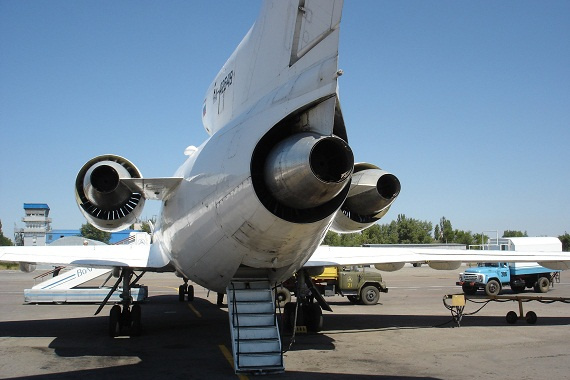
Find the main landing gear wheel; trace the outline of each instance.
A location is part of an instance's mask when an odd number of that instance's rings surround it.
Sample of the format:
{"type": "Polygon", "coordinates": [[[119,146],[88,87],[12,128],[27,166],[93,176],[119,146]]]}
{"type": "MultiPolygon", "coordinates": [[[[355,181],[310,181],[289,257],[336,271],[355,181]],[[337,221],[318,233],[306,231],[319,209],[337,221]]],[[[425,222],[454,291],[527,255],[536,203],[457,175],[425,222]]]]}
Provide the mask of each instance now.
{"type": "Polygon", "coordinates": [[[305,326],[309,332],[318,332],[322,330],[323,326],[322,308],[316,303],[311,303],[303,305],[302,304],[297,307],[297,303],[293,302],[290,302],[285,304],[283,314],[283,324],[286,329],[292,331],[297,326],[305,326]],[[295,313],[297,313],[297,322],[295,325],[295,313]]]}
{"type": "Polygon", "coordinates": [[[121,305],[114,305],[111,309],[109,319],[109,335],[112,337],[116,337],[124,333],[133,336],[140,336],[142,328],[141,317],[142,314],[140,305],[135,304],[130,308],[126,306],[121,310],[121,305]]]}
{"type": "Polygon", "coordinates": [[[183,302],[185,301],[185,297],[187,294],[187,298],[188,302],[192,302],[194,299],[194,289],[193,285],[188,285],[188,279],[184,278],[184,284],[179,286],[179,290],[178,294],[179,298],[179,302],[183,302]]]}
{"type": "Polygon", "coordinates": [[[121,305],[115,305],[110,309],[108,332],[111,337],[115,337],[124,333],[132,336],[136,336],[140,335],[142,327],[141,320],[141,307],[137,304],[133,304],[133,299],[131,296],[130,290],[144,274],[144,272],[138,276],[135,276],[135,280],[130,282],[134,274],[132,268],[122,268],[118,280],[110,290],[108,294],[95,313],[95,316],[100,312],[117,289],[122,280],[123,286],[120,296],[121,300],[121,305]]]}
{"type": "Polygon", "coordinates": [[[187,294],[187,301],[191,303],[194,299],[194,289],[193,285],[180,285],[179,288],[179,300],[180,302],[184,302],[186,297],[185,297],[187,294]]]}

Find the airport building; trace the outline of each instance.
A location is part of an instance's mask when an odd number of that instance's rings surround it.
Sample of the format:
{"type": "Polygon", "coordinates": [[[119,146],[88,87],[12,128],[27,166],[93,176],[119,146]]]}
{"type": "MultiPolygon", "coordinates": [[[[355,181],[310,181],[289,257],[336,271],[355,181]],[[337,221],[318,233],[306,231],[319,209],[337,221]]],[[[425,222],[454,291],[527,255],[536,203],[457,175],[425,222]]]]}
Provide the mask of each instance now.
{"type": "Polygon", "coordinates": [[[21,221],[25,223],[25,227],[20,229],[15,229],[15,235],[16,245],[33,246],[46,246],[46,235],[51,229],[51,220],[49,216],[50,207],[44,203],[24,203],[25,218],[24,216],[21,221]]]}
{"type": "MultiPolygon", "coordinates": [[[[50,207],[44,203],[24,203],[25,217],[21,218],[26,227],[15,230],[15,244],[21,246],[44,246],[50,244],[59,239],[64,237],[81,236],[80,230],[61,229],[57,230],[52,230],[51,225],[52,220],[49,216],[50,207]]],[[[127,229],[119,232],[112,233],[108,244],[115,244],[129,238],[131,232],[140,232],[140,230],[127,229]]]]}

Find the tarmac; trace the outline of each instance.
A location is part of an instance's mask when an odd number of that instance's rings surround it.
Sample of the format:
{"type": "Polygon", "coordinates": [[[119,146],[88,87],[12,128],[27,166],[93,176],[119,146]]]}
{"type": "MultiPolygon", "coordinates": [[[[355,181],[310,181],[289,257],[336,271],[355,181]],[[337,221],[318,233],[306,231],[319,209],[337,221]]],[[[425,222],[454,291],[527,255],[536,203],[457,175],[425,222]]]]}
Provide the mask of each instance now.
{"type": "MultiPolygon", "coordinates": [[[[344,296],[327,297],[334,312],[324,312],[324,329],[319,334],[296,334],[293,344],[290,333],[283,336],[285,374],[262,376],[266,379],[483,379],[506,379],[568,378],[570,371],[570,304],[529,302],[524,304],[524,312],[532,310],[539,316],[535,325],[520,320],[514,325],[506,324],[505,315],[510,310],[519,311],[516,302],[491,302],[474,315],[466,315],[458,328],[442,301],[445,294],[462,293],[455,283],[459,271],[439,271],[424,267],[406,267],[396,272],[382,273],[390,292],[381,294],[380,303],[372,306],[352,305],[344,296]]],[[[0,272],[0,378],[39,379],[164,379],[231,379],[248,377],[235,375],[231,363],[231,350],[227,308],[216,306],[216,294],[195,285],[195,300],[191,303],[178,301],[179,278],[171,274],[146,273],[140,282],[149,287],[149,299],[142,306],[143,333],[140,337],[112,337],[107,336],[109,305],[98,316],[94,316],[97,304],[23,304],[23,289],[33,287],[36,274],[5,270],[0,272]]],[[[557,297],[570,297],[570,282],[566,273],[562,273],[561,280],[546,295],[557,297]]],[[[483,305],[468,302],[464,313],[474,312],[483,305]]]]}

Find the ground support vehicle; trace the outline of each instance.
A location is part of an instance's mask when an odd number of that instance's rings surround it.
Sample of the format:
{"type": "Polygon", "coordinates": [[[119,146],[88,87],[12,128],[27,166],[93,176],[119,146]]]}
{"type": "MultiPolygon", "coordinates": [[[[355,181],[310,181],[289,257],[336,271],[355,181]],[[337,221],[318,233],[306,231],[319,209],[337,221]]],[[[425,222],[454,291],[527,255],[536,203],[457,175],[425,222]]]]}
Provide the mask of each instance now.
{"type": "Polygon", "coordinates": [[[499,295],[505,286],[510,286],[513,292],[518,293],[522,292],[527,288],[533,288],[536,293],[546,293],[554,281],[559,279],[559,271],[551,270],[541,266],[536,263],[506,263],[480,263],[475,267],[466,269],[464,272],[459,274],[459,280],[456,284],[462,287],[465,294],[472,295],[476,293],[478,289],[483,289],[488,296],[495,296],[499,295]]]}
{"type": "MultiPolygon", "coordinates": [[[[361,303],[365,305],[373,305],[378,303],[381,292],[387,293],[388,289],[382,279],[381,274],[366,267],[351,266],[346,268],[330,267],[325,267],[324,271],[319,275],[311,277],[313,284],[322,296],[332,296],[337,295],[346,296],[352,303],[361,303]]],[[[296,292],[295,280],[293,278],[283,283],[283,288],[277,289],[278,302],[286,302],[290,300],[290,293],[296,292]]]]}

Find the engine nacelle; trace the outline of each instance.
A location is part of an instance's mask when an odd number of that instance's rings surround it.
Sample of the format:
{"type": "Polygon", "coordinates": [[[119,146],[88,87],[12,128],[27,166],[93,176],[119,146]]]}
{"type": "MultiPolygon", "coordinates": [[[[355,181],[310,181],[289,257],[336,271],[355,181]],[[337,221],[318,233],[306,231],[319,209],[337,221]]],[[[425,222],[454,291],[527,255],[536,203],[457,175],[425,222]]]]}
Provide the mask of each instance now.
{"type": "Polygon", "coordinates": [[[77,176],[75,186],[76,200],[81,211],[89,223],[104,231],[115,232],[123,229],[135,222],[143,210],[145,199],[141,193],[132,191],[121,179],[136,178],[142,178],[140,171],[128,160],[122,157],[114,155],[104,155],[93,158],[82,167],[77,176]]]}
{"type": "Polygon", "coordinates": [[[371,164],[363,163],[359,163],[354,165],[354,173],[352,177],[351,187],[346,200],[334,220],[330,230],[340,233],[350,233],[362,231],[375,223],[387,213],[391,205],[400,193],[401,186],[397,177],[371,164]]]}
{"type": "Polygon", "coordinates": [[[338,195],[348,183],[353,167],[353,154],[347,143],[338,137],[330,136],[322,136],[315,133],[300,133],[291,136],[275,146],[270,153],[265,164],[265,179],[266,185],[273,196],[283,204],[296,209],[305,209],[319,206],[329,201],[338,195]]]}

